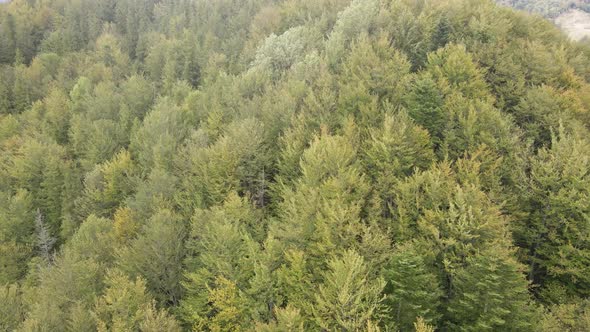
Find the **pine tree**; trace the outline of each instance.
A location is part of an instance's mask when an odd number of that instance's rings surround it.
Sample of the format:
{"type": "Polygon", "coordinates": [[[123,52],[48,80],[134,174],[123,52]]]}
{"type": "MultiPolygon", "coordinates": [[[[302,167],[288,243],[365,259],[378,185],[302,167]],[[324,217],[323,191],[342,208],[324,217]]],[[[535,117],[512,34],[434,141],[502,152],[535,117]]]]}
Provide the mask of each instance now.
{"type": "Polygon", "coordinates": [[[12,90],[14,111],[16,114],[21,113],[28,109],[31,103],[31,98],[29,88],[28,80],[26,76],[25,65],[21,65],[15,69],[14,74],[14,85],[12,90]]]}
{"type": "Polygon", "coordinates": [[[0,284],[12,284],[24,277],[28,269],[28,263],[34,253],[37,242],[35,231],[32,196],[28,191],[20,189],[12,196],[0,191],[0,263],[3,268],[0,271],[0,284]]]}
{"type": "Polygon", "coordinates": [[[304,253],[300,251],[290,250],[285,255],[285,259],[286,263],[282,264],[275,272],[275,276],[277,279],[277,288],[278,298],[282,304],[286,304],[298,309],[304,318],[311,317],[313,313],[312,301],[314,297],[315,288],[312,282],[313,275],[308,271],[308,267],[304,253]]]}
{"type": "MultiPolygon", "coordinates": [[[[287,248],[297,248],[305,251],[311,272],[325,267],[325,258],[337,251],[360,246],[359,240],[377,230],[370,228],[361,221],[361,211],[368,193],[368,186],[360,172],[360,168],[356,160],[356,151],[352,145],[345,137],[325,135],[317,137],[303,154],[300,167],[302,176],[296,184],[295,191],[287,188],[282,196],[283,201],[279,207],[283,222],[271,226],[270,232],[287,248]]],[[[375,247],[373,253],[377,255],[385,249],[375,247]]]]}
{"type": "Polygon", "coordinates": [[[14,37],[14,18],[10,13],[3,12],[0,16],[0,44],[4,45],[0,51],[0,63],[9,64],[13,63],[15,55],[15,46],[16,48],[14,37]]]}
{"type": "Polygon", "coordinates": [[[221,277],[217,277],[212,288],[209,289],[208,301],[211,305],[211,312],[205,316],[207,319],[203,326],[195,325],[193,329],[201,328],[205,328],[211,331],[234,331],[238,332],[243,330],[247,330],[250,322],[246,313],[247,306],[243,297],[240,291],[233,282],[221,277]]]}
{"type": "Polygon", "coordinates": [[[417,77],[412,84],[409,93],[404,97],[406,106],[408,110],[408,114],[421,126],[428,130],[432,138],[435,145],[439,145],[443,138],[443,134],[448,122],[448,115],[443,112],[443,94],[439,89],[431,76],[426,73],[417,77]]]}
{"type": "Polygon", "coordinates": [[[435,331],[433,327],[429,325],[420,317],[419,317],[414,324],[415,332],[433,332],[435,331]]]}

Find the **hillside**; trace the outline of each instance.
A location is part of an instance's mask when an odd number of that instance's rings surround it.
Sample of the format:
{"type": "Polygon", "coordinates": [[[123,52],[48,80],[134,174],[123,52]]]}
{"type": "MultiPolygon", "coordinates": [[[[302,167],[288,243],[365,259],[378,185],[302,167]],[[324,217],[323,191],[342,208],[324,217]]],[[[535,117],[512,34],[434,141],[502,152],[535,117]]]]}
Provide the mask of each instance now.
{"type": "Polygon", "coordinates": [[[0,331],[170,331],[299,331],[513,331],[526,332],[587,331],[590,321],[590,45],[571,41],[546,19],[500,6],[489,0],[14,0],[0,7],[0,331]]]}

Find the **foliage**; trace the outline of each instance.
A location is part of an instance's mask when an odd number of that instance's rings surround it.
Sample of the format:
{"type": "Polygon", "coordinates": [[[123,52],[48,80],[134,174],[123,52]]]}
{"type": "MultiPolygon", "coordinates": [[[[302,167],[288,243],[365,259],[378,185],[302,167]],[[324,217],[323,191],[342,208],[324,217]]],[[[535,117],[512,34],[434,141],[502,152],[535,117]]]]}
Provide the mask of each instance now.
{"type": "MultiPolygon", "coordinates": [[[[0,4],[0,330],[33,331],[404,331],[586,331],[590,290],[590,163],[590,49],[586,43],[573,43],[543,17],[514,11],[491,0],[144,0],[15,0],[0,4]]],[[[582,1],[530,1],[499,1],[551,17],[571,7],[588,8],[582,1]]]]}

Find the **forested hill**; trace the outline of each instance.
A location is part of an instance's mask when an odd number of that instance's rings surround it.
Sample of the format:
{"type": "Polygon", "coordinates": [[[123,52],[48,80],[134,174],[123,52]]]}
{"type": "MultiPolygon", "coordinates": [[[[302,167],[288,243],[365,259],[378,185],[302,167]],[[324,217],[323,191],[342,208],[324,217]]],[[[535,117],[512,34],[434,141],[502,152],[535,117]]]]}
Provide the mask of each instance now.
{"type": "Polygon", "coordinates": [[[0,6],[0,330],[5,331],[527,331],[587,331],[590,326],[590,47],[573,43],[548,21],[483,0],[15,0],[0,6]]]}

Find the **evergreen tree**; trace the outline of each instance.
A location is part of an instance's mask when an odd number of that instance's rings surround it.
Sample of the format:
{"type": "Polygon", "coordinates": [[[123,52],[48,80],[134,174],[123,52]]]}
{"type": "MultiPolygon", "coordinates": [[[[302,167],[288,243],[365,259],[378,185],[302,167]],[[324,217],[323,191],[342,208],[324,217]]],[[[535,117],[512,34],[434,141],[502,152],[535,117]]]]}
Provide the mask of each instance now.
{"type": "MultiPolygon", "coordinates": [[[[209,210],[197,210],[192,220],[190,238],[187,242],[187,248],[189,253],[185,262],[186,268],[185,274],[186,280],[183,285],[187,293],[181,304],[181,308],[187,322],[200,328],[213,329],[212,325],[221,324],[206,320],[210,312],[216,312],[215,305],[211,303],[211,297],[219,296],[221,301],[237,301],[243,303],[246,294],[237,295],[247,288],[249,280],[253,277],[254,261],[252,256],[256,253],[257,246],[253,241],[248,231],[249,222],[248,217],[253,215],[245,203],[235,196],[222,206],[213,208],[209,210]]],[[[231,310],[244,311],[245,307],[241,305],[231,310]]],[[[239,322],[240,326],[248,322],[239,322]]]]}
{"type": "Polygon", "coordinates": [[[436,326],[442,316],[441,311],[442,297],[443,293],[436,274],[429,270],[422,255],[414,249],[411,244],[397,248],[398,252],[394,254],[389,265],[384,274],[388,283],[385,289],[387,296],[384,302],[388,305],[392,323],[402,330],[411,330],[414,325],[417,318],[419,318],[425,323],[436,326]]]}
{"type": "Polygon", "coordinates": [[[382,292],[385,282],[381,279],[371,279],[369,269],[361,256],[349,249],[341,258],[332,258],[329,263],[329,270],[325,274],[325,281],[319,288],[313,310],[316,323],[322,328],[328,330],[340,330],[353,331],[362,329],[371,321],[378,321],[382,308],[382,292]]]}
{"type": "Polygon", "coordinates": [[[21,288],[16,284],[4,285],[0,290],[0,302],[4,304],[0,308],[0,329],[7,331],[11,331],[16,330],[23,321],[24,321],[27,309],[23,300],[22,288],[21,288]]]}
{"type": "Polygon", "coordinates": [[[154,328],[158,330],[167,332],[180,331],[180,328],[173,318],[164,311],[155,308],[150,295],[146,293],[145,281],[139,278],[134,282],[130,280],[119,271],[113,270],[108,272],[105,280],[106,286],[104,293],[96,302],[93,312],[96,322],[96,329],[99,331],[113,331],[130,330],[155,331],[154,328]]]}
{"type": "Polygon", "coordinates": [[[369,130],[370,138],[364,151],[364,161],[366,172],[371,178],[373,182],[372,187],[381,203],[380,212],[381,216],[386,217],[390,215],[394,204],[394,194],[392,190],[399,179],[412,174],[415,169],[427,169],[433,161],[434,157],[428,133],[421,128],[415,125],[405,112],[386,116],[381,128],[369,130]]]}
{"type": "Polygon", "coordinates": [[[182,292],[180,282],[182,278],[182,262],[185,252],[184,248],[185,228],[183,223],[179,216],[168,210],[159,210],[143,226],[139,234],[129,245],[118,250],[116,254],[118,266],[131,276],[145,279],[147,287],[152,293],[157,301],[174,305],[179,303],[182,292]]]}
{"type": "Polygon", "coordinates": [[[527,292],[527,283],[524,278],[519,264],[509,257],[510,253],[503,252],[501,248],[493,248],[471,257],[467,259],[467,266],[457,271],[453,276],[453,295],[449,303],[448,308],[450,318],[449,329],[463,331],[492,331],[503,330],[536,331],[534,312],[529,304],[529,296],[527,292]]]}
{"type": "Polygon", "coordinates": [[[515,233],[516,243],[522,247],[530,269],[529,278],[532,282],[540,284],[539,295],[547,302],[560,301],[561,296],[570,297],[586,296],[585,285],[589,282],[583,266],[588,254],[588,226],[586,221],[588,216],[587,203],[587,152],[590,146],[583,135],[585,131],[569,133],[563,127],[553,138],[551,147],[540,150],[537,156],[532,159],[530,180],[527,184],[523,209],[527,214],[515,224],[515,233]]]}

